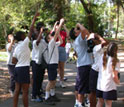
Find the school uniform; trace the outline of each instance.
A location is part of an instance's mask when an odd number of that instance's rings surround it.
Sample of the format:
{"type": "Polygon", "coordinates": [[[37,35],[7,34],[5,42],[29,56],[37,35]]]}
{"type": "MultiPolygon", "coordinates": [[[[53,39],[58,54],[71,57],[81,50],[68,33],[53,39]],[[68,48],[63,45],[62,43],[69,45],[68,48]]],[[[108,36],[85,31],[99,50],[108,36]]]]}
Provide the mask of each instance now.
{"type": "Polygon", "coordinates": [[[47,47],[47,45],[45,41],[43,40],[45,39],[41,39],[40,43],[38,45],[36,44],[36,40],[33,41],[33,48],[32,53],[33,51],[32,62],[32,66],[33,78],[33,82],[32,95],[35,97],[41,94],[40,92],[41,86],[42,88],[42,84],[44,77],[45,69],[41,64],[41,55],[43,52],[47,47]]]}
{"type": "MultiPolygon", "coordinates": [[[[108,56],[107,57],[107,62],[106,69],[104,69],[103,64],[103,54],[102,56],[99,63],[99,73],[97,83],[97,90],[96,94],[98,98],[102,98],[108,100],[116,100],[117,98],[117,89],[116,84],[113,79],[112,64],[112,57],[108,56]]],[[[120,63],[118,61],[115,67],[115,70],[119,72],[120,67],[120,63]]]]}
{"type": "Polygon", "coordinates": [[[8,54],[7,63],[8,69],[10,76],[10,89],[13,93],[15,89],[15,83],[14,74],[14,70],[15,66],[16,65],[12,64],[12,58],[14,50],[16,46],[16,44],[12,45],[12,50],[10,52],[8,49],[10,45],[10,44],[9,42],[6,46],[7,54],[8,54]]]}
{"type": "Polygon", "coordinates": [[[93,55],[94,61],[91,68],[89,80],[89,87],[90,91],[96,91],[97,83],[98,74],[99,68],[99,59],[100,59],[102,54],[103,54],[102,44],[101,44],[94,46],[93,51],[93,55]]]}
{"type": "Polygon", "coordinates": [[[19,83],[30,83],[30,76],[29,72],[30,60],[30,54],[29,43],[30,41],[28,37],[27,37],[23,40],[25,41],[20,41],[18,42],[13,54],[13,58],[14,56],[18,61],[15,67],[15,73],[14,78],[15,76],[15,81],[19,83]]]}
{"type": "Polygon", "coordinates": [[[92,54],[87,52],[88,47],[87,44],[87,40],[85,37],[84,41],[81,35],[81,32],[74,42],[74,48],[76,52],[78,57],[77,61],[77,65],[78,69],[76,80],[75,90],[78,91],[79,94],[82,94],[89,93],[89,75],[91,67],[91,65],[93,62],[92,58],[92,54]]]}
{"type": "Polygon", "coordinates": [[[48,79],[51,81],[56,80],[57,76],[57,71],[59,58],[59,54],[58,47],[60,44],[60,42],[56,42],[55,43],[54,38],[49,42],[48,47],[49,53],[48,56],[49,56],[48,60],[49,58],[48,63],[48,79]]]}

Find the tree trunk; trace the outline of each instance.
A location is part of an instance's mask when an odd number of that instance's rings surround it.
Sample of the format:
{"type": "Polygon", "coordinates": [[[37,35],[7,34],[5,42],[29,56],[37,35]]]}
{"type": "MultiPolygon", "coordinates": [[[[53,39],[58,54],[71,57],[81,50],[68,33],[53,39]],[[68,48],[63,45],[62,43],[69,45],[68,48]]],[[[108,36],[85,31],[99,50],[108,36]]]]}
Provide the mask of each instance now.
{"type": "Polygon", "coordinates": [[[92,10],[89,8],[88,9],[88,5],[90,6],[90,4],[88,4],[85,3],[84,0],[80,0],[84,8],[87,15],[88,21],[89,30],[90,32],[94,32],[94,23],[92,10]]]}
{"type": "Polygon", "coordinates": [[[117,5],[117,28],[116,32],[115,39],[117,39],[118,32],[119,24],[119,5],[117,5]]]}

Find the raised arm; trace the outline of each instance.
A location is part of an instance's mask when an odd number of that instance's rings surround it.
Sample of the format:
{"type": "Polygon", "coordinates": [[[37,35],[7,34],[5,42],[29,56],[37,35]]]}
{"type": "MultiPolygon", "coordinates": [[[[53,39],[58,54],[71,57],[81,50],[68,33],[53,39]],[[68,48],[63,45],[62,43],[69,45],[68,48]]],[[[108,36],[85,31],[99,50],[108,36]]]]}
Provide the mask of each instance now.
{"type": "Polygon", "coordinates": [[[42,29],[41,27],[40,32],[37,39],[36,43],[38,46],[42,38],[43,28],[42,29]]]}
{"type": "MultiPolygon", "coordinates": [[[[14,43],[14,39],[13,34],[10,38],[10,44],[7,50],[10,51],[12,50],[12,46],[14,43]]],[[[9,36],[9,35],[8,34],[8,36],[9,36]]]]}
{"type": "Polygon", "coordinates": [[[61,45],[63,42],[62,37],[61,39],[60,33],[58,37],[58,38],[60,42],[61,45]]]}
{"type": "Polygon", "coordinates": [[[58,28],[55,33],[54,40],[56,41],[57,38],[60,32],[62,26],[64,22],[64,21],[63,17],[60,21],[60,23],[58,27],[58,28]]]}
{"type": "Polygon", "coordinates": [[[29,30],[28,36],[31,41],[32,31],[33,33],[34,24],[36,19],[39,15],[39,13],[37,12],[34,17],[32,21],[32,23],[29,30]]]}
{"type": "Polygon", "coordinates": [[[102,45],[102,47],[103,47],[109,44],[109,42],[100,36],[101,35],[95,34],[95,38],[99,39],[102,45]]]}
{"type": "Polygon", "coordinates": [[[69,38],[69,31],[64,23],[63,27],[67,34],[67,38],[69,38]]]}
{"type": "Polygon", "coordinates": [[[52,32],[56,30],[57,23],[60,21],[56,21],[52,30],[52,32]]]}
{"type": "Polygon", "coordinates": [[[76,28],[79,28],[81,32],[83,40],[84,39],[85,39],[86,36],[88,38],[90,34],[88,30],[82,25],[79,23],[77,23],[76,28]]]}

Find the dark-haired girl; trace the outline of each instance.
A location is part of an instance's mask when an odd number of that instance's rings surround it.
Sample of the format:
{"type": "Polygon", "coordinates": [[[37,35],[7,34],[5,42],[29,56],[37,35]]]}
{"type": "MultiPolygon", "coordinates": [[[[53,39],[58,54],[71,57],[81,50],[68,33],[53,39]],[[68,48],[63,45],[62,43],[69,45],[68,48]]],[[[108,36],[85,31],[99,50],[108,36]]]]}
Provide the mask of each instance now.
{"type": "Polygon", "coordinates": [[[24,107],[28,107],[28,94],[30,79],[29,69],[30,63],[30,53],[29,44],[31,37],[34,23],[36,18],[39,14],[37,12],[32,22],[28,36],[29,37],[25,37],[25,33],[21,31],[17,32],[15,38],[17,41],[18,42],[13,54],[13,56],[12,63],[16,64],[15,69],[15,73],[14,78],[15,76],[15,83],[16,81],[15,86],[16,84],[15,89],[13,103],[13,107],[17,107],[18,105],[18,99],[20,91],[22,88],[23,96],[23,101],[24,107]]]}
{"type": "Polygon", "coordinates": [[[112,100],[116,100],[117,98],[117,94],[116,89],[117,91],[116,84],[117,84],[121,83],[120,82],[118,76],[118,74],[120,66],[119,61],[117,57],[117,54],[118,48],[117,44],[113,43],[110,43],[108,47],[107,48],[107,49],[102,56],[99,63],[99,72],[97,84],[97,90],[96,94],[98,98],[98,100],[97,107],[103,107],[104,102],[105,100],[105,106],[108,107],[112,107],[112,100]]]}

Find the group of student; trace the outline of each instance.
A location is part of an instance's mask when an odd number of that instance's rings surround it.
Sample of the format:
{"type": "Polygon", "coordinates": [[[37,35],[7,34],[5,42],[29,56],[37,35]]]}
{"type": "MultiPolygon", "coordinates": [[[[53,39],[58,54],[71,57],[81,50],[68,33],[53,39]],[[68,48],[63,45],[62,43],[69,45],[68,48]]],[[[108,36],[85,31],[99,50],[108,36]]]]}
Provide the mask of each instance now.
{"type": "Polygon", "coordinates": [[[120,83],[119,77],[118,74],[120,65],[119,60],[117,57],[117,55],[118,47],[116,43],[110,43],[103,38],[97,34],[93,33],[89,33],[89,32],[84,26],[79,23],[78,23],[75,28],[72,28],[71,32],[70,30],[70,35],[71,37],[74,41],[74,48],[76,52],[77,56],[77,66],[78,70],[76,79],[75,92],[76,99],[74,107],[83,107],[85,106],[83,102],[84,102],[84,95],[87,94],[90,102],[90,107],[103,107],[104,102],[105,100],[105,106],[108,107],[112,107],[112,100],[116,100],[117,98],[117,92],[116,85],[120,83]],[[98,101],[96,101],[96,96],[98,99],[98,101]],[[104,46],[107,46],[107,48],[104,48],[104,46]]]}
{"type": "Polygon", "coordinates": [[[12,74],[11,77],[12,81],[11,82],[11,92],[14,93],[14,97],[13,104],[14,107],[17,107],[18,103],[18,98],[20,91],[22,91],[23,97],[23,102],[25,107],[28,107],[28,94],[30,79],[30,72],[29,74],[30,68],[30,55],[29,42],[32,41],[32,59],[31,63],[32,69],[32,96],[31,101],[42,102],[43,100],[42,95],[41,97],[42,84],[44,77],[45,69],[47,68],[48,76],[48,82],[46,86],[45,95],[45,103],[49,105],[54,105],[55,103],[53,102],[58,102],[61,100],[56,96],[55,92],[55,88],[57,75],[57,69],[59,70],[60,78],[60,85],[63,89],[64,88],[66,87],[64,83],[64,64],[66,60],[66,56],[65,47],[66,42],[65,42],[68,35],[68,31],[65,25],[64,24],[64,19],[60,19],[62,20],[56,22],[54,26],[52,31],[45,37],[43,35],[45,30],[44,25],[42,22],[38,23],[35,29],[34,25],[35,21],[39,13],[36,13],[34,17],[31,25],[29,31],[28,36],[26,37],[24,32],[20,31],[17,32],[15,36],[11,35],[8,35],[7,39],[8,43],[6,47],[8,54],[8,66],[10,74],[12,74]],[[42,63],[43,57],[47,63],[47,67],[42,66],[42,63]],[[66,30],[64,31],[60,31],[62,27],[66,30]]]}
{"type": "MultiPolygon", "coordinates": [[[[27,38],[24,32],[18,31],[15,37],[12,35],[8,35],[7,39],[8,41],[7,47],[6,47],[9,54],[8,60],[7,65],[8,63],[8,68],[11,75],[11,91],[14,92],[13,103],[13,107],[18,107],[18,98],[21,90],[22,90],[24,107],[28,107],[28,94],[30,79],[30,54],[29,43],[32,39],[32,59],[31,63],[33,76],[32,77],[33,82],[32,89],[32,96],[31,100],[38,102],[43,101],[41,94],[42,84],[46,67],[43,66],[42,63],[43,58],[47,59],[48,82],[46,86],[45,95],[45,104],[51,105],[55,105],[55,102],[59,102],[60,100],[55,93],[55,89],[57,74],[57,68],[60,75],[60,86],[64,88],[65,84],[63,83],[64,79],[64,66],[66,59],[66,54],[65,50],[66,40],[69,36],[74,40],[74,49],[77,55],[77,66],[78,70],[76,78],[75,93],[76,101],[74,107],[83,107],[84,97],[85,94],[89,94],[90,107],[102,107],[105,99],[106,107],[112,107],[112,100],[117,100],[116,84],[119,84],[118,71],[119,73],[119,61],[117,57],[117,51],[118,49],[117,44],[108,42],[103,38],[97,34],[93,33],[89,33],[89,31],[82,25],[78,23],[74,29],[73,27],[69,34],[69,32],[64,24],[64,18],[60,19],[58,24],[58,20],[54,25],[53,29],[47,36],[43,37],[44,31],[45,31],[43,23],[38,23],[38,26],[36,28],[34,27],[35,21],[39,13],[36,13],[31,24],[27,38]],[[89,49],[88,42],[90,40],[92,40],[94,44],[91,50],[94,52],[88,52],[88,47],[89,49]],[[66,31],[60,31],[63,26],[66,31]],[[104,49],[104,46],[107,46],[107,49],[104,49]],[[96,102],[96,96],[99,99],[96,102]],[[13,43],[16,39],[17,43],[13,43]],[[32,37],[33,34],[33,39],[32,37]]],[[[68,57],[68,51],[67,54],[68,57]]]]}

